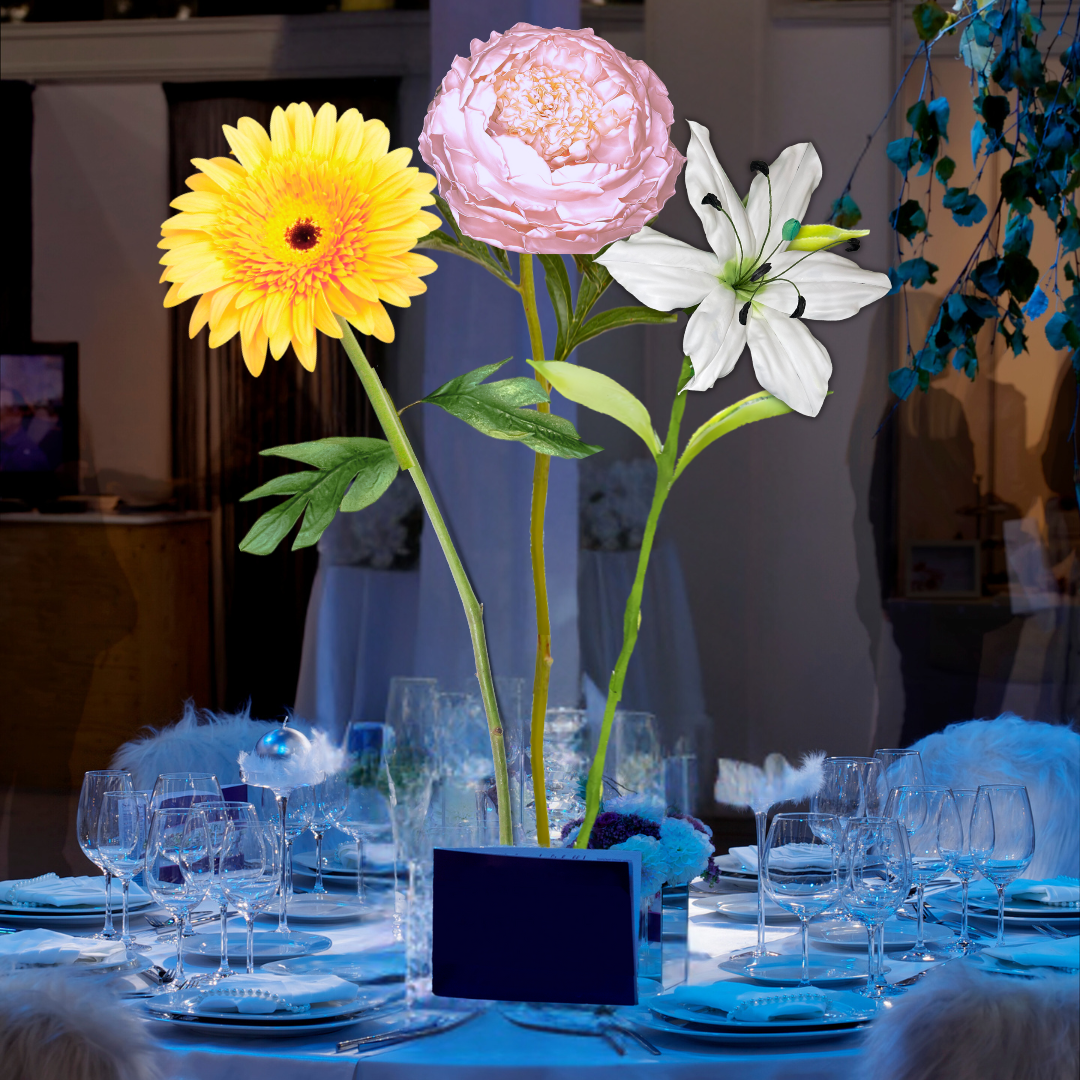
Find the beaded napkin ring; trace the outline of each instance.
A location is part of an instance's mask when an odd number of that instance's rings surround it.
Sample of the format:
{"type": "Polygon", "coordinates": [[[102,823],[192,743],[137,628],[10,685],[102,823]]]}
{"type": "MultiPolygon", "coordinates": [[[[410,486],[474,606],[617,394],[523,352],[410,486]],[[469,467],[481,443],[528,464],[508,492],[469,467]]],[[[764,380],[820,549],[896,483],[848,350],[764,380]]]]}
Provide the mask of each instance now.
{"type": "Polygon", "coordinates": [[[817,1004],[827,1008],[829,1003],[829,998],[824,994],[812,992],[804,992],[796,994],[781,994],[765,995],[751,999],[740,1001],[728,1015],[734,1019],[742,1012],[760,1006],[766,1006],[776,1004],[785,1004],[795,1002],[805,1002],[817,1004]]]}
{"type": "Polygon", "coordinates": [[[284,998],[265,989],[245,988],[213,987],[192,996],[189,1000],[190,1004],[198,1006],[208,999],[217,997],[242,998],[254,998],[275,1003],[278,1007],[276,1011],[281,1010],[293,1013],[299,1013],[311,1010],[309,1005],[293,1005],[284,998]]]}

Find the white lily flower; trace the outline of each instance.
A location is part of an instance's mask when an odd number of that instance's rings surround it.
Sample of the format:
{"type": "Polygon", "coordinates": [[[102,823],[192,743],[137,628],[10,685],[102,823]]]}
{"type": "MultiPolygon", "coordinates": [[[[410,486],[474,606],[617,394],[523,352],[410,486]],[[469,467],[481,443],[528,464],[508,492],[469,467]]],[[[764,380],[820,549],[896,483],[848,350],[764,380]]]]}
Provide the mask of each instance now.
{"type": "Polygon", "coordinates": [[[627,240],[617,242],[596,260],[607,268],[616,281],[647,306],[666,311],[698,305],[686,328],[682,345],[696,372],[686,389],[705,390],[731,371],[748,343],[759,384],[797,412],[817,416],[826,395],[833,364],[825,348],[804,325],[801,318],[835,321],[847,318],[891,290],[889,278],[824,250],[805,250],[810,243],[784,240],[784,225],[794,219],[800,222],[821,176],[821,163],[811,143],[791,145],[770,165],[754,163],[757,171],[744,206],[714,155],[707,129],[692,121],[685,176],[688,199],[701,220],[711,251],[705,252],[646,227],[627,240]]]}

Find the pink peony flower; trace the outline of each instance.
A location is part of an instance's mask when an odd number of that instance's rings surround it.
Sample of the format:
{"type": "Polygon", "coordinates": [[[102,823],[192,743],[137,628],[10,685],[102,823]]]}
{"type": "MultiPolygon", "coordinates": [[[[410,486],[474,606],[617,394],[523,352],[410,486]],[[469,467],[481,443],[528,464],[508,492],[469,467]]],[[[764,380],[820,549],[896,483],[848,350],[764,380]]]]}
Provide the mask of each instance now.
{"type": "Polygon", "coordinates": [[[418,146],[423,157],[439,178],[439,187],[466,235],[511,251],[550,254],[595,253],[609,243],[635,234],[671,198],[684,158],[669,140],[673,111],[665,86],[645,63],[634,60],[588,30],[546,29],[520,22],[504,34],[492,33],[487,42],[472,40],[470,57],[457,57],[430,106],[418,146]]]}

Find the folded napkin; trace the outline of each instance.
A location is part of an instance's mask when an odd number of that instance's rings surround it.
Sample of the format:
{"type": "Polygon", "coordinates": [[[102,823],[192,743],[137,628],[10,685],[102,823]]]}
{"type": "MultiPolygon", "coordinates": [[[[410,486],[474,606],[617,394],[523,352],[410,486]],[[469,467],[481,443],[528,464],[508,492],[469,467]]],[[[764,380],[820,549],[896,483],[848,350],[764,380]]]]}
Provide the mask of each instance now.
{"type": "Polygon", "coordinates": [[[317,1005],[333,1001],[350,1001],[358,995],[360,989],[357,985],[332,975],[286,975],[238,974],[201,994],[196,1008],[197,1012],[230,1010],[234,1008],[241,1014],[268,1014],[291,1007],[317,1005]]]}
{"type": "Polygon", "coordinates": [[[1051,967],[1080,970],[1080,936],[1056,939],[1047,939],[1027,944],[1010,946],[1006,944],[985,948],[981,954],[1026,967],[1051,967]]]}
{"type": "MultiPolygon", "coordinates": [[[[747,988],[747,984],[730,980],[722,980],[710,985],[681,985],[655,998],[656,1006],[661,1009],[664,1001],[686,1006],[704,1006],[725,1012],[730,1019],[752,1022],[765,1022],[777,1020],[814,1020],[823,1018],[831,1004],[854,997],[848,993],[836,993],[816,988],[777,990],[770,988],[747,988]]],[[[855,997],[856,1003],[866,1005],[861,999],[855,997]]]]}
{"type": "MultiPolygon", "coordinates": [[[[789,870],[808,869],[829,869],[832,865],[832,856],[830,850],[814,844],[790,844],[774,849],[770,856],[770,864],[776,867],[789,870]]],[[[756,874],[758,857],[756,845],[741,847],[731,847],[728,852],[737,857],[747,872],[756,874]]]]}
{"type": "MultiPolygon", "coordinates": [[[[364,849],[365,868],[374,871],[384,870],[388,873],[392,871],[395,854],[394,845],[390,843],[369,843],[365,842],[364,849]]],[[[358,862],[358,848],[355,842],[341,844],[337,850],[336,857],[338,864],[345,869],[356,869],[358,862]]]]}
{"type": "MultiPolygon", "coordinates": [[[[11,880],[0,882],[0,903],[59,908],[103,905],[105,901],[105,880],[103,876],[69,877],[61,878],[53,872],[31,879],[11,880]]],[[[129,890],[129,900],[143,900],[147,898],[146,892],[133,882],[129,890]]],[[[120,905],[119,888],[113,892],[114,903],[120,905]]]]}
{"type": "Polygon", "coordinates": [[[0,957],[16,960],[20,963],[39,965],[69,965],[77,962],[122,961],[126,955],[126,949],[122,942],[75,937],[46,929],[36,929],[0,935],[0,957]]]}
{"type": "MultiPolygon", "coordinates": [[[[1045,904],[1049,906],[1070,906],[1080,903],[1080,880],[1064,876],[1039,881],[1019,877],[1005,886],[1005,901],[1024,900],[1045,904]]],[[[969,889],[969,900],[973,903],[997,910],[997,890],[990,881],[981,880],[972,883],[969,889]]],[[[962,892],[958,889],[946,890],[948,896],[960,897],[962,892]]]]}

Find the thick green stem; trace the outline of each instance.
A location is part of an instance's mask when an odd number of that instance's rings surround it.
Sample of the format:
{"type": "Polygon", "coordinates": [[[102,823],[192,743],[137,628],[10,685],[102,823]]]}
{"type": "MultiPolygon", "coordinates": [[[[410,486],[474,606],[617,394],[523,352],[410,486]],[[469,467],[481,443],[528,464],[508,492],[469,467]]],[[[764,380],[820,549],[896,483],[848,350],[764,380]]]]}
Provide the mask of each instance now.
{"type": "MultiPolygon", "coordinates": [[[[634,651],[640,626],[643,587],[660,514],[673,484],[678,447],[678,435],[686,403],[685,392],[677,392],[672,406],[667,434],[662,451],[657,460],[657,474],[653,498],[643,536],[635,577],[625,610],[623,643],[610,680],[602,725],[597,748],[587,779],[585,817],[574,846],[580,848],[587,848],[593,825],[600,809],[606,753],[615,712],[621,699],[627,668],[634,651]]],[[[685,357],[678,387],[680,391],[692,373],[689,359],[685,357]]]]}
{"type": "MultiPolygon", "coordinates": [[[[550,467],[550,456],[537,453],[534,458],[534,466],[530,524],[530,549],[536,614],[537,636],[531,716],[530,749],[538,844],[544,847],[550,847],[550,834],[546,798],[546,778],[544,764],[544,731],[552,663],[550,614],[547,588],[544,541],[544,527],[550,467]]],[[[533,361],[546,359],[536,302],[532,255],[523,253],[520,257],[520,293],[529,329],[533,361]]],[[[546,390],[550,391],[550,385],[537,371],[536,378],[546,390]]],[[[539,412],[550,412],[550,405],[545,402],[536,406],[539,412]]]]}
{"type": "Polygon", "coordinates": [[[513,845],[513,825],[504,738],[492,676],[483,621],[483,609],[476,597],[441,513],[413,450],[393,402],[363,352],[346,320],[338,316],[343,332],[342,344],[359,377],[401,468],[410,473],[440,544],[458,590],[468,623],[482,698],[487,718],[493,757],[499,813],[500,844],[513,845]]]}

